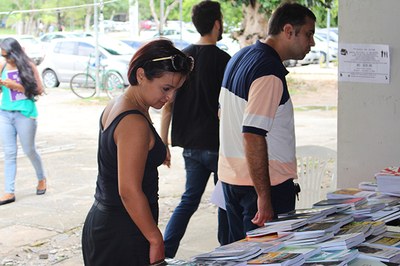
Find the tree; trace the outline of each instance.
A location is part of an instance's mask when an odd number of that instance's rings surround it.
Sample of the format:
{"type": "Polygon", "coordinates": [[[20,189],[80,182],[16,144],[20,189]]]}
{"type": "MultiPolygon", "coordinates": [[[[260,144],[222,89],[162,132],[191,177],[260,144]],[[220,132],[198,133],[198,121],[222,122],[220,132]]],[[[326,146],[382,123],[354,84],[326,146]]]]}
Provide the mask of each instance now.
{"type": "Polygon", "coordinates": [[[157,12],[157,10],[155,6],[154,0],[149,0],[149,3],[152,15],[159,31],[161,36],[162,34],[162,29],[165,24],[170,13],[175,7],[179,6],[179,0],[168,1],[166,0],[161,0],[159,7],[162,3],[164,4],[163,9],[164,9],[164,13],[162,18],[158,16],[159,12],[157,12]]]}
{"type": "MultiPolygon", "coordinates": [[[[258,39],[265,38],[267,34],[268,20],[275,8],[283,1],[281,0],[222,0],[222,2],[229,3],[236,7],[241,5],[243,14],[243,21],[240,30],[232,33],[232,37],[238,40],[241,47],[254,43],[258,39]]],[[[337,3],[338,0],[298,0],[298,2],[312,8],[311,9],[316,13],[316,16],[326,13],[326,8],[335,7],[332,3],[337,3]],[[323,13],[324,9],[325,13],[323,13]]],[[[337,12],[335,12],[336,18],[333,20],[337,22],[337,12]]],[[[337,4],[336,5],[336,10],[337,10],[337,4]]]]}

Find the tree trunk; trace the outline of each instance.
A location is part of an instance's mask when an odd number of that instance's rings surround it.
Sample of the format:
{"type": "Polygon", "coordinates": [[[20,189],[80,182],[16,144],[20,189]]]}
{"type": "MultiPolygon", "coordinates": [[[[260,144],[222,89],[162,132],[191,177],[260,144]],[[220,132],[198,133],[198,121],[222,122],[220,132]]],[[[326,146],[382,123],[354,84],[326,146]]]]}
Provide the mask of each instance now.
{"type": "Polygon", "coordinates": [[[270,15],[270,11],[268,14],[259,12],[260,7],[260,3],[256,2],[254,6],[248,5],[243,5],[243,9],[244,19],[241,30],[233,33],[233,38],[238,40],[240,47],[244,47],[253,44],[256,40],[265,38],[267,36],[268,18],[270,15]]]}
{"type": "Polygon", "coordinates": [[[85,31],[88,32],[90,31],[90,23],[92,15],[92,12],[93,8],[89,6],[88,6],[86,10],[85,23],[85,31]]]}

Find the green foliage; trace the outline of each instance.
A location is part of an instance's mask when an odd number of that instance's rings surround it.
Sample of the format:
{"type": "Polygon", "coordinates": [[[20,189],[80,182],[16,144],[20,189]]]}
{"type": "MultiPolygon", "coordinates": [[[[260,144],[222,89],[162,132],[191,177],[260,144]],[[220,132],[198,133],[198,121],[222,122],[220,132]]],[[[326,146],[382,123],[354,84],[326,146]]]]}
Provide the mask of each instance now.
{"type": "MultiPolygon", "coordinates": [[[[47,26],[51,24],[57,24],[59,18],[67,30],[76,30],[83,29],[85,22],[85,18],[87,14],[91,15],[91,25],[93,22],[93,7],[82,7],[74,9],[63,9],[62,7],[71,6],[79,6],[85,4],[93,4],[94,0],[14,0],[12,1],[0,1],[0,16],[0,20],[7,19],[7,26],[9,29],[17,22],[24,22],[26,25],[36,23],[40,20],[47,26]],[[22,10],[49,8],[55,7],[61,7],[58,14],[57,10],[27,13],[13,13],[9,16],[7,12],[22,10]]],[[[238,28],[243,20],[242,5],[253,5],[256,3],[260,4],[259,12],[264,13],[267,19],[272,11],[284,0],[219,0],[223,11],[224,17],[225,31],[228,32],[238,28]]],[[[331,8],[331,27],[337,26],[338,18],[338,0],[296,0],[300,3],[309,6],[317,16],[317,27],[326,27],[326,22],[327,6],[331,8]]],[[[104,19],[110,19],[115,15],[121,13],[129,14],[129,3],[135,0],[118,0],[111,3],[105,4],[103,10],[104,19]]],[[[202,0],[182,0],[182,16],[184,22],[191,22],[191,8],[202,0]]],[[[149,0],[137,0],[139,4],[139,19],[142,20],[152,19],[149,0]]],[[[179,4],[169,13],[168,20],[180,20],[179,4]]],[[[153,0],[155,9],[158,15],[160,11],[160,0],[153,0]]],[[[165,8],[175,0],[164,0],[165,8]]]]}
{"type": "MultiPolygon", "coordinates": [[[[322,28],[326,27],[327,23],[326,21],[327,17],[327,8],[330,8],[331,22],[331,27],[336,27],[338,22],[338,0],[297,0],[297,2],[304,5],[309,7],[315,14],[317,18],[317,26],[322,28]]],[[[221,0],[220,2],[224,3],[228,8],[239,8],[243,5],[249,6],[250,5],[255,5],[256,2],[260,4],[259,12],[264,13],[267,18],[271,15],[272,11],[280,4],[285,0],[221,0]]],[[[234,18],[234,21],[238,21],[237,19],[242,17],[242,13],[239,11],[237,16],[234,15],[228,18],[231,20],[234,18]]]]}

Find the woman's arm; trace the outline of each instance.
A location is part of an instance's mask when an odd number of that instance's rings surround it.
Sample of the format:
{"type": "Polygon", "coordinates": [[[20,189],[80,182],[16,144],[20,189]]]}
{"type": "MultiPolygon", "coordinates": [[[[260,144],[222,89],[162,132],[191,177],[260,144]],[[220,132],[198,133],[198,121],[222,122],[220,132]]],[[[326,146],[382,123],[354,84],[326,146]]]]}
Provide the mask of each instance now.
{"type": "Polygon", "coordinates": [[[123,203],[130,216],[143,234],[150,243],[150,264],[164,259],[164,246],[162,234],[153,218],[147,198],[142,190],[142,184],[146,161],[149,151],[154,144],[153,134],[150,129],[147,120],[139,115],[129,115],[121,120],[114,133],[114,137],[118,150],[118,168],[119,192],[123,203]]]}

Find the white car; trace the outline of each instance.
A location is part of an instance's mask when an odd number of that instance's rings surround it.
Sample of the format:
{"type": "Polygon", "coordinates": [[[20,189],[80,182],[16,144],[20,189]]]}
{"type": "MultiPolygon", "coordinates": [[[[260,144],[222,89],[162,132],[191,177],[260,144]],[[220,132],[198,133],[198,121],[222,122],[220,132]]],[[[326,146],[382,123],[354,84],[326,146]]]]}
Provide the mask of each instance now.
{"type": "MultiPolygon", "coordinates": [[[[78,73],[85,73],[87,69],[89,62],[93,62],[93,57],[95,53],[95,39],[91,37],[83,38],[64,38],[51,41],[43,61],[38,67],[42,77],[44,84],[46,88],[58,87],[61,82],[70,82],[72,76],[78,73]]],[[[101,65],[105,65],[107,70],[115,70],[123,78],[125,87],[129,84],[127,74],[128,67],[130,60],[134,54],[135,50],[128,45],[122,42],[108,39],[99,39],[98,46],[101,65]]]]}

